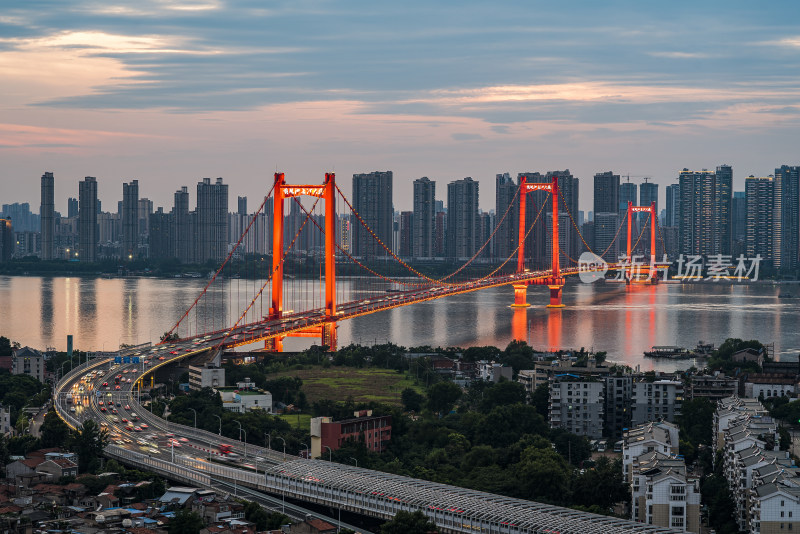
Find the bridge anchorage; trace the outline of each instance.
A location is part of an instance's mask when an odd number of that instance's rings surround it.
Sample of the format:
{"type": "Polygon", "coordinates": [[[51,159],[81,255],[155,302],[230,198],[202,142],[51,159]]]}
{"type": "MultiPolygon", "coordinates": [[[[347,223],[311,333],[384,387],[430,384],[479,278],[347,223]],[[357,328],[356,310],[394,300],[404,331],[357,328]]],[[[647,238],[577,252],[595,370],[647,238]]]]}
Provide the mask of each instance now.
{"type": "Polygon", "coordinates": [[[513,285],[514,291],[514,302],[511,307],[527,307],[531,305],[527,303],[527,285],[547,285],[550,291],[550,301],[547,308],[559,308],[564,307],[562,300],[562,290],[566,280],[560,274],[559,256],[560,250],[559,243],[558,204],[559,200],[558,187],[558,177],[554,175],[550,183],[528,183],[525,175],[521,179],[519,193],[519,226],[517,268],[515,272],[519,275],[525,273],[525,239],[527,235],[526,228],[526,194],[533,191],[545,191],[550,193],[552,209],[552,250],[551,271],[549,276],[519,283],[513,285]]]}

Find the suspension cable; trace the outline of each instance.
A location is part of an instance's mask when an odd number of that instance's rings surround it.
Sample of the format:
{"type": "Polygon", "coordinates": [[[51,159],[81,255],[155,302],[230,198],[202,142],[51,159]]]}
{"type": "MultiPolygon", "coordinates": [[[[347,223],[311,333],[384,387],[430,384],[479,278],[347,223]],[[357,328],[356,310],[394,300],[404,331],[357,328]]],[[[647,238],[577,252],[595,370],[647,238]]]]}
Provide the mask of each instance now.
{"type": "MultiPolygon", "coordinates": [[[[308,214],[298,229],[291,242],[281,256],[280,263],[275,269],[271,270],[268,277],[246,308],[239,317],[236,322],[226,333],[217,346],[218,349],[222,344],[239,325],[242,319],[249,311],[254,304],[261,296],[265,288],[271,280],[274,273],[279,267],[282,267],[289,252],[292,248],[297,240],[307,221],[312,217],[308,214]]],[[[312,212],[321,198],[322,197],[317,197],[317,199],[312,206],[311,210],[312,212]]]]}
{"type": "Polygon", "coordinates": [[[180,324],[189,314],[193,308],[197,305],[198,301],[205,295],[208,289],[222,271],[225,266],[231,258],[242,242],[243,238],[248,232],[255,221],[258,215],[263,209],[268,199],[274,190],[275,185],[274,183],[263,200],[258,210],[253,216],[244,232],[240,237],[221,265],[206,285],[198,297],[194,301],[173,327],[167,332],[167,336],[159,344],[165,343],[167,339],[180,324]]]}

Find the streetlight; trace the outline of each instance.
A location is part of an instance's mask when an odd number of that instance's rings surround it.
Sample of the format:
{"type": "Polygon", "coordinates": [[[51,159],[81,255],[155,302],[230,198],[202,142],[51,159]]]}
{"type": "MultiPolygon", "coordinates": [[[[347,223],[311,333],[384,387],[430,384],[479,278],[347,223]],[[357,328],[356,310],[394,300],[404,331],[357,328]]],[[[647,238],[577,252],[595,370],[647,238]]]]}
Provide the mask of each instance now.
{"type": "Polygon", "coordinates": [[[305,455],[306,459],[310,459],[310,450],[308,446],[304,443],[302,444],[305,449],[305,455]]]}
{"type": "Polygon", "coordinates": [[[324,447],[329,450],[329,462],[332,462],[332,450],[329,446],[325,445],[324,447]]]}
{"type": "Polygon", "coordinates": [[[211,414],[219,420],[219,433],[218,433],[221,437],[222,420],[220,416],[213,414],[211,414]]]}
{"type": "Polygon", "coordinates": [[[197,413],[195,409],[191,408],[189,408],[190,410],[194,412],[194,427],[196,430],[197,426],[197,413]]]}
{"type": "Polygon", "coordinates": [[[358,467],[358,460],[356,458],[352,457],[349,458],[355,462],[355,466],[358,467]]]}
{"type": "Polygon", "coordinates": [[[71,363],[70,362],[69,360],[62,363],[61,372],[61,376],[63,379],[64,371],[64,367],[67,363],[71,363]]]}
{"type": "Polygon", "coordinates": [[[264,434],[267,439],[268,450],[271,450],[271,434],[265,431],[264,434]]]}
{"type": "Polygon", "coordinates": [[[286,459],[286,444],[285,439],[280,436],[277,436],[277,439],[280,439],[283,443],[283,461],[287,460],[286,459]]]}
{"type": "Polygon", "coordinates": [[[239,440],[241,441],[242,432],[244,432],[244,438],[245,436],[244,443],[244,456],[245,460],[247,458],[247,454],[246,445],[247,444],[246,437],[246,431],[244,431],[241,424],[239,420],[234,420],[239,426],[239,440]]]}

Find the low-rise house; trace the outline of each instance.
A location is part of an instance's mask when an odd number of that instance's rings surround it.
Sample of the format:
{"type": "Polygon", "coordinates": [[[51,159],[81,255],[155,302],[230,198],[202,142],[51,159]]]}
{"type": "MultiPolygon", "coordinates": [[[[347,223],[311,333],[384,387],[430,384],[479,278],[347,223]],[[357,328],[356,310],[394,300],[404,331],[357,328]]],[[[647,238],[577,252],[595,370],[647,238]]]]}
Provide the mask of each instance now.
{"type": "Polygon", "coordinates": [[[62,477],[66,477],[71,476],[76,477],[78,474],[78,465],[70,460],[63,458],[47,459],[36,467],[36,471],[50,474],[57,480],[62,477]]]}

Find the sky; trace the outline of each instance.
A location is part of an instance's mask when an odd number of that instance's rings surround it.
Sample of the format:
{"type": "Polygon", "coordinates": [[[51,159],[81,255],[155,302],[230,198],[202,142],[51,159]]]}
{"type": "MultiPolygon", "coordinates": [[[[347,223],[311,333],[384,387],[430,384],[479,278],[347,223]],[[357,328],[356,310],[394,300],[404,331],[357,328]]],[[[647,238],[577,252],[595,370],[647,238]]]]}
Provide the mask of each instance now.
{"type": "Polygon", "coordinates": [[[480,182],[480,208],[494,208],[494,174],[570,169],[581,180],[580,209],[591,210],[592,175],[609,169],[639,183],[645,175],[663,187],[676,181],[679,170],[732,165],[737,191],[749,174],[765,176],[782,164],[800,164],[800,2],[790,1],[512,1],[406,2],[219,0],[3,0],[0,12],[0,203],[29,202],[38,213],[40,177],[45,170],[56,173],[56,209],[66,213],[66,197],[77,197],[79,179],[96,175],[104,210],[114,209],[122,194],[122,182],[138,178],[140,194],[169,211],[174,190],[187,184],[194,202],[197,181],[221,176],[230,186],[230,205],[235,210],[237,194],[248,196],[251,208],[266,192],[277,169],[293,184],[321,183],[325,172],[334,171],[345,194],[350,192],[352,173],[393,170],[395,209],[411,209],[412,181],[424,175],[437,181],[437,199],[446,199],[446,183],[469,175],[480,182]]]}

